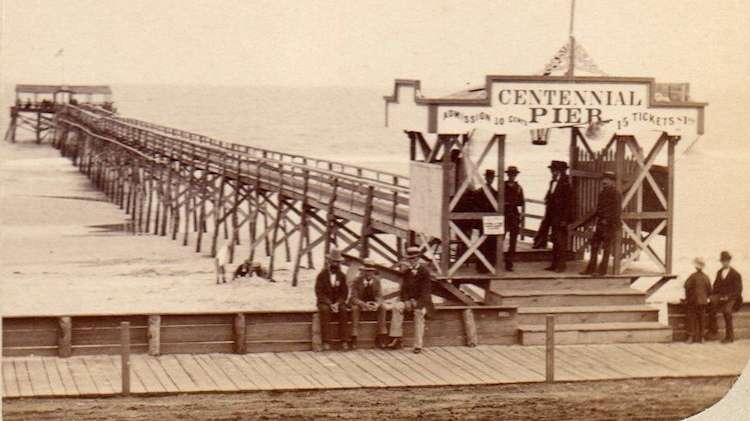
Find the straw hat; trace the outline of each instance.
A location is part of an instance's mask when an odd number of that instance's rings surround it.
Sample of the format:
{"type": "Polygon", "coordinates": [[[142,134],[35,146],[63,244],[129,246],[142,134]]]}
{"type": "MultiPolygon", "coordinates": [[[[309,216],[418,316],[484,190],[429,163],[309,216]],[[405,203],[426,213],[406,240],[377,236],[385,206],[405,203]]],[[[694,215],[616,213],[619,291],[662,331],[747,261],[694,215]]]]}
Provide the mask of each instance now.
{"type": "Polygon", "coordinates": [[[363,260],[363,270],[368,271],[377,271],[377,267],[375,266],[375,262],[371,259],[368,258],[363,260]]]}
{"type": "Polygon", "coordinates": [[[413,246],[406,248],[406,257],[418,257],[421,255],[421,251],[419,247],[413,246]]]}
{"type": "Polygon", "coordinates": [[[327,257],[329,261],[337,262],[341,262],[344,260],[340,251],[339,249],[334,248],[332,249],[331,249],[327,257]]]}
{"type": "Polygon", "coordinates": [[[700,257],[697,257],[693,259],[693,262],[694,266],[695,266],[702,269],[705,268],[705,263],[704,259],[700,257]]]}

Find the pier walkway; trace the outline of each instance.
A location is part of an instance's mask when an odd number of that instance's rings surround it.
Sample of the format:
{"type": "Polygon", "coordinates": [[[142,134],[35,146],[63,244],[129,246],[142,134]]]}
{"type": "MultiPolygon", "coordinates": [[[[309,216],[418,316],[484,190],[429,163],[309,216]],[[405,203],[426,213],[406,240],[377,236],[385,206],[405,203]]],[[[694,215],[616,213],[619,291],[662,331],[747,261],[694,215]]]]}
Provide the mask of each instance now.
{"type": "MultiPolygon", "coordinates": [[[[502,384],[545,382],[545,354],[542,346],[484,346],[470,347],[442,347],[426,348],[422,354],[416,355],[408,351],[361,350],[346,352],[302,352],[245,354],[183,354],[159,356],[131,355],[131,394],[176,394],[180,393],[378,388],[502,384]]],[[[621,344],[560,346],[556,348],[555,381],[587,381],[644,378],[707,377],[740,375],[750,355],[750,341],[744,340],[726,345],[715,342],[700,344],[621,344]]],[[[6,398],[106,396],[119,394],[121,390],[120,358],[114,354],[65,358],[49,357],[26,357],[4,358],[2,363],[3,393],[6,398]]]]}

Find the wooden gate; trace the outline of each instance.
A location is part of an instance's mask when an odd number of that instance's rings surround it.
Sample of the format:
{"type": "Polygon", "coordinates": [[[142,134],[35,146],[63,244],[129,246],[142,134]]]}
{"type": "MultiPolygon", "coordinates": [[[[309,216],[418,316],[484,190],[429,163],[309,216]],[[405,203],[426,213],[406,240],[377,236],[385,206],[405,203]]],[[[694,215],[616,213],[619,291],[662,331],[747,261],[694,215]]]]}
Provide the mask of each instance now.
{"type": "Polygon", "coordinates": [[[575,222],[571,231],[572,250],[580,257],[588,250],[595,222],[590,216],[595,212],[603,171],[612,171],[617,175],[616,185],[622,196],[622,233],[616,240],[614,254],[614,273],[621,273],[631,264],[645,255],[656,267],[659,273],[669,274],[672,270],[674,186],[674,159],[675,147],[680,138],[663,132],[647,154],[634,136],[614,134],[603,149],[594,151],[578,128],[573,127],[571,137],[570,163],[576,194],[575,222]],[[657,237],[663,237],[663,251],[653,244],[657,237]],[[663,155],[666,146],[666,161],[663,155]]]}

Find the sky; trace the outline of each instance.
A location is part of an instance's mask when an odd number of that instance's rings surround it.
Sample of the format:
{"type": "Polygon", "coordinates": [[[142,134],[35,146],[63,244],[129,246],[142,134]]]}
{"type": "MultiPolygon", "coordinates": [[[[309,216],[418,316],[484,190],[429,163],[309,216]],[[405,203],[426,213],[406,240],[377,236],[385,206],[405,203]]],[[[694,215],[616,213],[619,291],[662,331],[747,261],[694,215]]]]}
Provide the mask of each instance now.
{"type": "MultiPolygon", "coordinates": [[[[537,74],[557,50],[567,41],[571,0],[508,1],[390,0],[246,1],[224,0],[108,0],[0,0],[2,16],[0,38],[0,75],[3,87],[13,83],[166,84],[334,86],[371,87],[388,94],[396,77],[420,79],[426,95],[446,93],[482,82],[486,74],[537,74]]],[[[575,35],[601,69],[613,76],[649,76],[663,82],[691,82],[692,99],[709,102],[708,123],[750,132],[750,121],[744,106],[750,98],[750,87],[745,82],[750,70],[746,21],[750,21],[750,2],[739,0],[576,0],[575,35]]]]}

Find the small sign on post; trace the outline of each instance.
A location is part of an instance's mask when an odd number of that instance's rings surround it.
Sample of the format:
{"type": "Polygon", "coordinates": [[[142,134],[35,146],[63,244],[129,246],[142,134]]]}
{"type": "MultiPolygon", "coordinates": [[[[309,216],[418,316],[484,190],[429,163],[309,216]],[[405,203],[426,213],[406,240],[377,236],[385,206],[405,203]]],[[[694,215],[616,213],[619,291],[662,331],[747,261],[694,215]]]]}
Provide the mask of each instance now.
{"type": "Polygon", "coordinates": [[[483,234],[488,235],[504,235],[504,217],[501,215],[487,215],[482,217],[483,234]]]}

